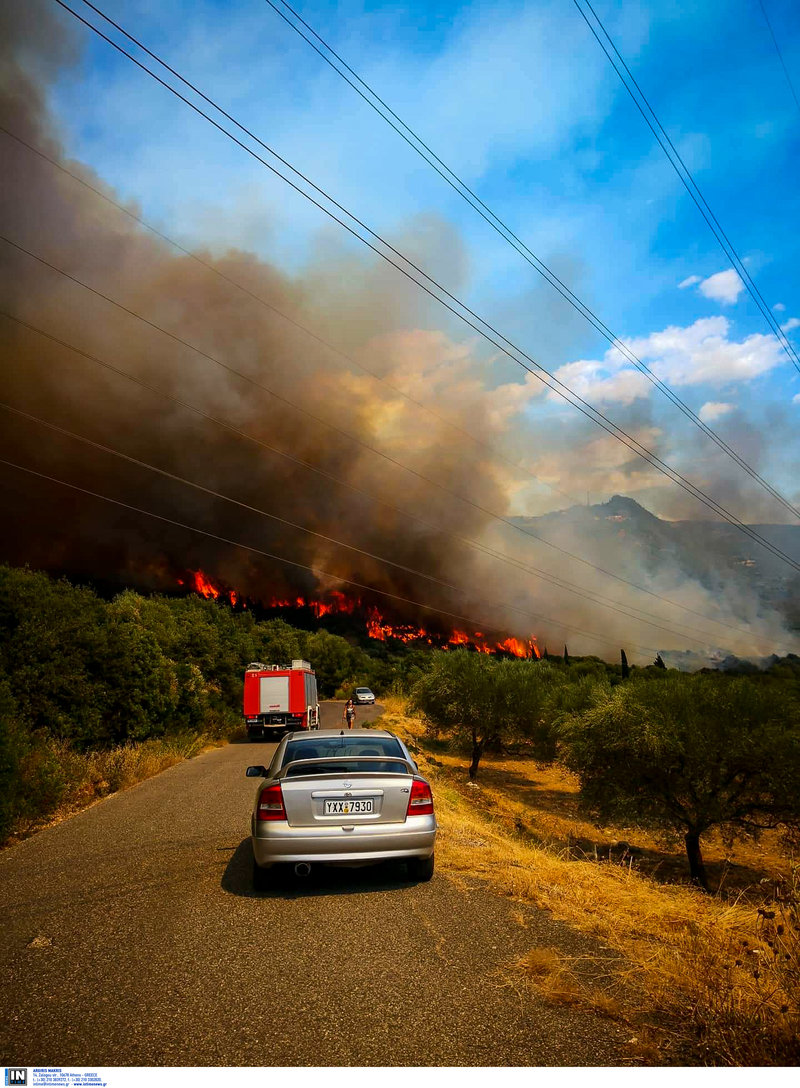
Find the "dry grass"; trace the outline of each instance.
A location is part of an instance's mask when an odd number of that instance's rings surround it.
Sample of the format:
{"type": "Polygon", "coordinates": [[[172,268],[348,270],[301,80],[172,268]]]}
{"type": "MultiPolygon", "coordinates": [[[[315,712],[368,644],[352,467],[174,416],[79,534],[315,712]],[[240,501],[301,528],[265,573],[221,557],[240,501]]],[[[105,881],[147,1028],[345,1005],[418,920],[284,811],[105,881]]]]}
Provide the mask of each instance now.
{"type": "Polygon", "coordinates": [[[623,1007],[619,1000],[605,988],[598,986],[597,981],[588,981],[585,973],[580,970],[581,965],[575,957],[567,957],[557,949],[548,947],[531,949],[516,965],[526,980],[532,984],[538,993],[542,994],[554,1003],[579,1006],[591,1009],[599,1015],[612,1019],[624,1019],[623,1007]]]}
{"type": "Polygon", "coordinates": [[[647,1053],[657,1037],[662,1061],[679,1058],[688,1064],[795,1065],[800,1058],[800,878],[785,858],[749,849],[742,872],[774,870],[774,877],[738,893],[708,896],[685,884],[669,883],[667,877],[685,871],[680,851],[672,852],[634,829],[598,829],[578,817],[575,786],[565,774],[522,760],[486,760],[476,786],[467,783],[464,758],[430,749],[421,723],[405,714],[401,700],[388,700],[382,722],[414,744],[421,771],[433,780],[441,829],[436,858],[441,870],[486,878],[512,899],[551,911],[556,917],[597,938],[618,956],[613,979],[599,989],[581,981],[582,976],[548,950],[536,949],[517,968],[539,990],[555,1000],[580,1003],[631,1022],[647,1053]],[[647,871],[640,860],[656,850],[661,861],[647,871]],[[628,842],[621,852],[609,846],[623,837],[628,842]]]}
{"type": "Polygon", "coordinates": [[[65,742],[49,741],[47,748],[47,762],[62,783],[59,802],[47,812],[26,818],[18,818],[3,846],[26,838],[47,826],[52,825],[112,794],[128,788],[208,749],[225,744],[227,740],[212,736],[184,734],[166,738],[151,739],[138,743],[127,743],[110,749],[79,753],[65,742]]]}
{"type": "Polygon", "coordinates": [[[89,753],[86,758],[87,772],[86,780],[96,797],[124,789],[155,775],[183,760],[199,754],[207,744],[204,737],[187,737],[185,738],[149,740],[138,744],[131,743],[106,751],[89,753]]]}

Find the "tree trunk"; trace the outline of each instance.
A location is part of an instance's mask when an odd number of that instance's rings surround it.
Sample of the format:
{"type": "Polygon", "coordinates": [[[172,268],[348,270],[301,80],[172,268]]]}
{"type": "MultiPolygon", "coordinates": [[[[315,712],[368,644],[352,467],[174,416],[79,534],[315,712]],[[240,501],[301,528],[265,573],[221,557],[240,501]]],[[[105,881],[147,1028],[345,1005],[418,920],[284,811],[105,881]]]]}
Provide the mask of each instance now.
{"type": "Polygon", "coordinates": [[[700,846],[700,832],[696,830],[689,830],[685,836],[685,842],[692,883],[708,892],[708,883],[700,846]]]}
{"type": "Polygon", "coordinates": [[[469,769],[469,777],[472,782],[476,779],[480,760],[484,749],[484,742],[478,738],[473,731],[473,738],[472,757],[469,769]]]}

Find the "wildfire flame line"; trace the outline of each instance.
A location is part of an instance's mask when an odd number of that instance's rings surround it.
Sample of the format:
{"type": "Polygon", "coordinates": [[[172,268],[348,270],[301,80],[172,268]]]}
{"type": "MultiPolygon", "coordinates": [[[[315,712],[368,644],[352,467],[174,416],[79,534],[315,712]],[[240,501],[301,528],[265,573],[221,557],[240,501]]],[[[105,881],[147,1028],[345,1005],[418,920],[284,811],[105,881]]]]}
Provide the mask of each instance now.
{"type": "MultiPolygon", "coordinates": [[[[381,641],[392,639],[405,643],[422,642],[432,646],[453,647],[470,647],[484,654],[507,653],[521,659],[539,659],[541,655],[534,637],[524,640],[511,636],[501,641],[489,642],[483,632],[477,631],[471,635],[466,631],[455,629],[448,638],[412,624],[389,624],[374,604],[364,605],[360,598],[352,598],[338,591],[331,591],[324,600],[308,599],[301,596],[280,598],[272,597],[267,607],[274,609],[309,609],[318,620],[327,615],[363,613],[366,617],[366,628],[369,638],[381,641]]],[[[227,599],[232,606],[247,607],[246,602],[236,590],[217,586],[203,571],[191,571],[190,588],[207,599],[227,599]]]]}

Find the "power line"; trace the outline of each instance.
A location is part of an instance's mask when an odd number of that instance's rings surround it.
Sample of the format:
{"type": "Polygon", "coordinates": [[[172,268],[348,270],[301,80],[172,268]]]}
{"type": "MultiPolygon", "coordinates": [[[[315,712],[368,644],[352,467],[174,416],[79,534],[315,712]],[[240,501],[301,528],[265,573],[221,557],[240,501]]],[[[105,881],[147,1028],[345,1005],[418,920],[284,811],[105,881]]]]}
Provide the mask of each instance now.
{"type": "Polygon", "coordinates": [[[112,305],[151,328],[190,350],[254,387],[268,394],[276,400],[380,457],[396,467],[486,515],[509,526],[519,532],[534,539],[542,539],[515,524],[512,520],[479,504],[405,464],[389,454],[356,437],[352,433],[297,404],[273,389],[167,329],[50,262],[4,235],[0,235],[0,240],[58,274],[112,305]]]}
{"type": "MultiPolygon", "coordinates": [[[[702,638],[716,640],[720,637],[712,632],[690,627],[676,632],[675,628],[666,628],[653,621],[662,619],[632,605],[624,604],[582,587],[497,551],[469,538],[431,523],[325,471],[302,459],[286,453],[214,416],[205,412],[177,396],[160,389],[101,358],[1,310],[0,315],[68,350],[155,394],[160,398],[169,400],[229,432],[354,492],[436,533],[452,539],[496,560],[500,561],[554,586],[632,619],[690,639],[702,638]]],[[[717,620],[642,588],[644,592],[707,621],[740,633],[752,639],[752,631],[717,620]]],[[[301,529],[305,528],[260,510],[264,515],[301,529]]],[[[609,575],[637,589],[641,588],[615,575],[609,575]]],[[[563,550],[541,538],[535,537],[559,552],[563,550]]],[[[35,417],[31,417],[47,426],[55,427],[35,417]]],[[[381,557],[361,552],[380,561],[381,557]]],[[[8,405],[9,410],[24,414],[8,405]]],[[[594,568],[604,573],[601,568],[594,568]]]]}
{"type": "Polygon", "coordinates": [[[704,421],[621,340],[511,229],[432,149],[318,33],[300,15],[286,0],[278,0],[347,72],[343,70],[270,0],[264,0],[281,19],[294,31],[419,155],[424,159],[445,182],[476,211],[487,224],[506,241],[582,316],[696,426],[775,499],[796,517],[800,518],[800,511],[766,480],[713,429],[704,421]]]}
{"type": "Polygon", "coordinates": [[[333,345],[321,336],[194,253],[76,174],[10,130],[0,124],[0,131],[63,173],[198,264],[270,311],[297,330],[303,333],[332,353],[384,385],[410,403],[486,450],[509,466],[524,472],[543,486],[576,504],[580,505],[580,500],[538,476],[527,466],[510,458],[494,447],[469,432],[458,424],[436,412],[429,405],[417,400],[405,391],[333,345]]]}
{"type": "MultiPolygon", "coordinates": [[[[165,69],[178,79],[251,138],[326,199],[355,222],[363,229],[367,231],[383,245],[426,279],[432,285],[497,336],[515,352],[522,356],[535,368],[534,370],[519,358],[504,347],[456,310],[395,262],[335,216],[300,189],[271,166],[264,164],[333,219],[408,278],[414,282],[435,299],[490,342],[524,369],[536,377],[556,393],[603,429],[615,437],[635,453],[660,471],[664,470],[665,474],[690,494],[709,507],[726,520],[737,523],[742,528],[746,524],[719,505],[705,492],[698,488],[651,451],[640,443],[601,412],[582,398],[548,371],[540,364],[502,334],[492,325],[473,311],[394,247],[357,217],[290,164],[251,131],[241,124],[221,107],[145,46],[137,39],[107,16],[88,0],[81,0],[84,4],[99,15],[165,69]],[[546,374],[550,382],[541,376],[546,374]]],[[[76,14],[77,18],[120,52],[131,60],[179,98],[189,105],[251,154],[254,153],[185,98],[138,61],[94,26],[76,14]]],[[[786,506],[786,500],[776,491],[752,470],[747,469],[786,506]]],[[[657,381],[650,371],[641,362],[637,360],[650,376],[650,380],[657,381]]],[[[72,10],[61,0],[55,1],[70,11],[72,10]]],[[[793,513],[800,517],[800,512],[791,507],[793,513]]],[[[735,459],[739,456],[730,451],[735,459]]],[[[263,163],[258,155],[253,156],[263,163]]],[[[667,395],[674,396],[670,390],[667,395]]]]}
{"type": "MultiPolygon", "coordinates": [[[[460,596],[466,592],[463,588],[426,573],[332,537],[280,516],[266,511],[128,454],[22,410],[4,401],[0,401],[0,408],[66,437],[170,480],[192,488],[214,498],[220,499],[247,511],[269,519],[365,557],[423,579],[460,596]]],[[[504,601],[493,601],[491,606],[517,613],[527,619],[556,626],[608,642],[601,636],[596,636],[568,624],[504,601]]],[[[629,619],[645,623],[674,637],[687,638],[687,632],[673,629],[632,615],[621,608],[612,609],[629,619]]],[[[587,594],[577,593],[586,600],[593,600],[587,594]]],[[[689,639],[697,639],[696,633],[688,633],[689,639]]],[[[496,630],[498,625],[489,625],[496,630]]]]}
{"type": "Polygon", "coordinates": [[[788,85],[799,112],[800,110],[800,100],[795,89],[782,54],[773,28],[765,7],[763,0],[759,0],[759,4],[765,21],[769,30],[776,52],[784,73],[788,85]]]}
{"type": "MultiPolygon", "coordinates": [[[[203,536],[314,574],[331,578],[340,583],[400,602],[412,605],[425,611],[433,612],[478,627],[485,626],[496,631],[495,626],[471,617],[454,613],[353,580],[315,566],[307,565],[176,520],[143,508],[135,506],[8,460],[0,457],[0,463],[7,466],[125,509],[198,534],[203,536]]],[[[553,620],[562,630],[569,630],[607,645],[608,638],[589,633],[553,620]]],[[[637,649],[652,653],[658,651],[654,648],[636,645],[637,649]]]]}
{"type": "MultiPolygon", "coordinates": [[[[136,215],[132,211],[63,166],[13,132],[0,125],[0,131],[96,195],[205,268],[275,313],[294,327],[302,331],[337,355],[368,373],[419,407],[429,412],[438,419],[471,438],[499,456],[504,456],[451,422],[431,411],[429,407],[411,398],[402,390],[393,386],[354,360],[259,296],[255,294],[163,233],[136,215]]],[[[565,551],[567,556],[636,590],[647,594],[671,606],[687,612],[709,622],[719,625],[746,635],[750,635],[749,630],[713,618],[666,598],[600,567],[590,563],[583,558],[565,551]]],[[[505,563],[510,564],[536,577],[544,577],[547,581],[547,576],[537,568],[524,565],[517,560],[503,553],[497,552],[468,538],[453,536],[459,541],[505,563]]],[[[363,494],[375,502],[379,502],[391,509],[415,520],[436,532],[447,532],[440,527],[424,521],[413,515],[390,504],[386,504],[375,496],[356,488],[353,489],[359,493],[363,494]]],[[[82,352],[73,345],[69,345],[36,327],[20,322],[26,327],[43,335],[68,348],[94,360],[102,365],[110,366],[101,360],[82,352]]],[[[569,591],[575,591],[576,587],[570,583],[562,583],[552,574],[549,579],[551,583],[569,591]]],[[[640,612],[641,616],[630,616],[635,619],[643,619],[649,623],[649,614],[630,605],[625,605],[634,612],[640,612]]],[[[598,603],[614,606],[619,602],[595,594],[598,603]]],[[[547,546],[556,547],[545,539],[534,534],[529,534],[547,546]]],[[[336,482],[347,488],[353,488],[353,485],[331,477],[336,482]]],[[[114,372],[134,380],[131,375],[112,367],[114,372]]],[[[314,471],[319,471],[316,467],[295,459],[300,464],[314,471]]],[[[212,416],[204,416],[221,426],[228,426],[212,416]]],[[[283,452],[269,446],[263,446],[269,450],[287,457],[283,452]]],[[[252,437],[228,427],[233,432],[253,441],[252,437]]],[[[177,402],[196,412],[192,406],[182,401],[177,402]]],[[[708,632],[701,632],[704,636],[713,638],[718,637],[708,632]]],[[[514,463],[503,457],[510,465],[514,463]]],[[[163,391],[154,390],[164,396],[163,391]]],[[[516,465],[514,467],[524,468],[526,466],[516,465]]],[[[20,318],[12,318],[18,322],[20,318]]],[[[574,498],[563,493],[569,498],[574,498]]]]}
{"type": "MultiPolygon", "coordinates": [[[[53,0],[59,5],[211,124],[306,199],[438,302],[564,400],[723,519],[733,525],[764,548],[796,568],[800,566],[698,487],[573,391],[450,292],[374,231],[227,113],[212,100],[124,30],[125,36],[250,137],[313,189],[346,215],[432,285],[428,287],[385,253],[258,154],[178,91],[61,0],[53,0]],[[464,315],[461,310],[482,324],[477,324],[464,315]],[[446,298],[451,299],[460,309],[448,303],[446,298]]],[[[112,21],[93,8],[113,25],[112,21]]]]}
{"type": "Polygon", "coordinates": [[[748,271],[701,192],[686,164],[651,107],[644,93],[622,57],[589,0],[584,1],[628,78],[623,73],[589,19],[578,0],[573,0],[574,4],[607,57],[678,176],[740,278],[795,367],[800,373],[800,358],[772,313],[748,271]]]}
{"type": "MultiPolygon", "coordinates": [[[[522,534],[594,570],[670,605],[692,613],[702,619],[751,636],[751,632],[719,620],[715,620],[619,576],[553,543],[507,518],[479,505],[405,465],[346,431],[330,423],[275,392],[262,383],[239,371],[184,339],[172,333],[33,253],[4,238],[7,243],[51,270],[190,350],[312,420],[323,425],[420,479],[522,534]]],[[[446,535],[482,552],[568,590],[583,595],[587,590],[528,565],[524,565],[501,552],[497,552],[471,540],[432,524],[324,471],[308,462],[257,439],[204,412],[171,393],[161,390],[96,356],[82,350],[6,312],[5,316],[160,396],[164,397],[274,453],[378,502],[404,517],[413,519],[427,528],[446,535]]],[[[597,603],[615,606],[621,603],[595,594],[597,603]]],[[[702,632],[707,637],[716,637],[707,632],[702,632]]],[[[635,608],[646,617],[650,615],[635,608]]]]}

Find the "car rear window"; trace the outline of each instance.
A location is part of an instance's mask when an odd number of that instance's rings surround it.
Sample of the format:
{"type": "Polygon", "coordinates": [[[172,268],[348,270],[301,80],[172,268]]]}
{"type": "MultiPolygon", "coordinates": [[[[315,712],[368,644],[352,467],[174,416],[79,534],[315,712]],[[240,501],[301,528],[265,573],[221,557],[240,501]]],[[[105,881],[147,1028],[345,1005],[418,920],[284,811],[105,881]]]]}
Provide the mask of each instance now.
{"type": "MultiPolygon", "coordinates": [[[[379,756],[405,758],[399,742],[395,738],[387,737],[375,737],[351,738],[336,735],[331,737],[315,737],[313,742],[307,741],[290,742],[286,748],[282,762],[283,766],[296,760],[324,759],[328,757],[354,757],[354,764],[341,764],[336,768],[343,771],[372,770],[399,773],[409,773],[402,763],[365,763],[355,766],[355,762],[359,756],[379,756]]],[[[303,769],[299,768],[291,773],[322,773],[322,766],[319,772],[315,772],[313,768],[303,769]]]]}

